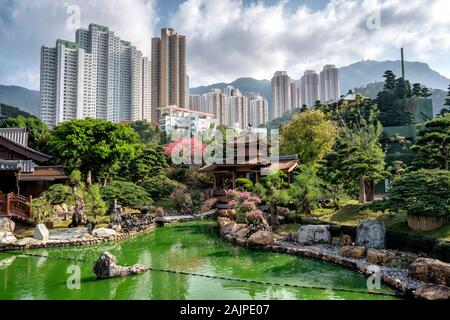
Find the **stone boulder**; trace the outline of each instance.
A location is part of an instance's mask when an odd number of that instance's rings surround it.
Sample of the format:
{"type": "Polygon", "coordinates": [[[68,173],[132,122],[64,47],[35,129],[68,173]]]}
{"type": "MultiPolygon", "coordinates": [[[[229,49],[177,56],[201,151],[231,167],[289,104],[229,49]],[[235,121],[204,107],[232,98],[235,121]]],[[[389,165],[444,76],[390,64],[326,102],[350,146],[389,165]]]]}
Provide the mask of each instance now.
{"type": "Polygon", "coordinates": [[[327,243],[331,243],[331,234],[329,230],[329,226],[323,225],[307,225],[301,227],[298,232],[298,237],[297,241],[301,244],[308,244],[327,243]]]}
{"type": "Polygon", "coordinates": [[[207,200],[202,204],[200,211],[201,210],[202,214],[203,213],[210,211],[215,207],[219,200],[218,198],[212,198],[207,200]]]}
{"type": "Polygon", "coordinates": [[[439,260],[426,258],[419,258],[412,263],[408,269],[410,277],[417,279],[422,281],[429,282],[440,285],[445,285],[450,286],[450,263],[445,263],[439,260]]]}
{"type": "Polygon", "coordinates": [[[238,230],[237,230],[235,234],[237,238],[242,239],[246,239],[250,232],[250,230],[246,227],[245,226],[243,227],[238,230]]]}
{"type": "Polygon", "coordinates": [[[94,237],[103,238],[109,238],[118,234],[114,229],[100,228],[99,229],[95,229],[92,233],[92,234],[94,237]]]}
{"type": "Polygon", "coordinates": [[[148,268],[142,265],[138,264],[130,267],[122,266],[117,265],[117,258],[110,253],[105,251],[100,257],[95,264],[93,268],[93,271],[97,278],[98,279],[106,279],[110,278],[127,276],[141,274],[149,270],[148,268]]]}
{"type": "Polygon", "coordinates": [[[450,298],[450,288],[446,286],[440,285],[426,284],[419,287],[414,291],[414,295],[417,299],[428,300],[449,300],[450,298]]]}
{"type": "Polygon", "coordinates": [[[340,244],[342,247],[347,246],[349,246],[353,244],[353,240],[351,236],[349,235],[343,235],[341,239],[340,244]]]}
{"type": "Polygon", "coordinates": [[[274,241],[274,236],[272,232],[266,231],[258,231],[250,236],[248,240],[250,245],[269,245],[273,243],[274,241]]]}
{"type": "Polygon", "coordinates": [[[40,224],[36,225],[34,233],[34,239],[36,239],[44,242],[44,243],[48,241],[49,239],[49,232],[47,228],[44,224],[40,224]]]}
{"type": "Polygon", "coordinates": [[[287,216],[290,212],[289,208],[281,207],[277,207],[277,213],[278,215],[283,217],[287,216]]]}
{"type": "Polygon", "coordinates": [[[0,231],[0,244],[5,245],[12,244],[16,243],[17,239],[12,232],[8,231],[0,231]]]}
{"type": "Polygon", "coordinates": [[[218,213],[219,217],[228,218],[229,218],[228,211],[229,210],[222,209],[221,211],[220,209],[218,213]]]}
{"type": "Polygon", "coordinates": [[[4,218],[0,218],[0,231],[14,232],[15,228],[15,223],[11,220],[9,218],[3,217],[4,218]]]}
{"type": "Polygon", "coordinates": [[[379,264],[381,265],[389,263],[394,260],[396,256],[395,252],[388,250],[379,250],[371,248],[367,250],[367,261],[370,263],[375,264],[379,264]]]}
{"type": "Polygon", "coordinates": [[[381,249],[385,249],[386,231],[384,223],[376,221],[365,220],[357,227],[357,233],[356,244],[360,246],[364,246],[367,248],[381,249]]]}
{"type": "Polygon", "coordinates": [[[155,209],[155,216],[159,218],[165,217],[166,215],[166,214],[163,208],[159,207],[155,209]]]}
{"type": "Polygon", "coordinates": [[[33,238],[25,238],[18,240],[15,244],[20,246],[24,246],[33,244],[38,242],[40,241],[33,238]]]}
{"type": "Polygon", "coordinates": [[[340,251],[340,255],[347,258],[356,259],[363,259],[366,253],[366,248],[363,246],[343,246],[340,251]]]}

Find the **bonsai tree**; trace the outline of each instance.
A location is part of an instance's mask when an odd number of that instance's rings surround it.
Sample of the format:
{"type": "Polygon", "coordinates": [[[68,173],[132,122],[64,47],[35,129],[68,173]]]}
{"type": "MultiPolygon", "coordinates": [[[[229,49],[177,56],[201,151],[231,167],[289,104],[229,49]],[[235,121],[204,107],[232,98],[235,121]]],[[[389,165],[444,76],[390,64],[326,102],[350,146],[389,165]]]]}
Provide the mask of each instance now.
{"type": "Polygon", "coordinates": [[[287,204],[290,202],[290,198],[289,193],[286,189],[288,185],[286,182],[287,176],[285,173],[280,170],[275,170],[269,174],[269,175],[262,179],[262,183],[255,184],[254,192],[260,196],[268,207],[268,211],[270,219],[271,226],[279,226],[278,213],[278,206],[287,204]]]}
{"type": "Polygon", "coordinates": [[[322,181],[317,175],[317,169],[313,167],[307,167],[303,166],[299,174],[295,176],[294,181],[289,187],[289,193],[291,200],[296,206],[300,208],[302,212],[306,214],[311,215],[312,209],[318,202],[322,196],[323,193],[320,184],[321,186],[322,181]]]}

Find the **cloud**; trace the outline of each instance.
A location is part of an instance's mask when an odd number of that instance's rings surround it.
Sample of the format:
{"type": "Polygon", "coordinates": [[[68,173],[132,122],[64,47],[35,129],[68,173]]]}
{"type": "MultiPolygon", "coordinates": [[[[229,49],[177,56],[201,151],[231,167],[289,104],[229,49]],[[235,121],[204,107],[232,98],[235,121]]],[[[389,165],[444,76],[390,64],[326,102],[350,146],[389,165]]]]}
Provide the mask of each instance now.
{"type": "Polygon", "coordinates": [[[0,84],[16,84],[39,90],[39,75],[40,47],[45,44],[53,46],[58,38],[75,41],[75,31],[70,23],[78,19],[72,19],[74,13],[73,8],[79,7],[81,27],[87,27],[91,22],[107,26],[124,40],[130,41],[147,55],[150,51],[150,39],[155,34],[155,30],[158,20],[154,0],[97,0],[93,1],[83,0],[56,1],[52,0],[0,0],[0,84]]]}
{"type": "Polygon", "coordinates": [[[445,0],[414,0],[406,2],[399,0],[378,1],[374,0],[331,0],[323,9],[314,11],[301,4],[294,8],[288,0],[269,5],[259,2],[250,3],[239,0],[188,0],[181,4],[171,20],[171,26],[188,37],[189,69],[192,86],[232,80],[241,76],[252,76],[258,78],[271,78],[275,70],[287,70],[293,78],[299,78],[306,68],[320,69],[324,64],[346,65],[362,59],[398,59],[400,46],[405,46],[408,60],[419,60],[429,63],[440,71],[450,74],[450,62],[443,63],[450,52],[450,21],[448,17],[449,3],[445,0]]]}

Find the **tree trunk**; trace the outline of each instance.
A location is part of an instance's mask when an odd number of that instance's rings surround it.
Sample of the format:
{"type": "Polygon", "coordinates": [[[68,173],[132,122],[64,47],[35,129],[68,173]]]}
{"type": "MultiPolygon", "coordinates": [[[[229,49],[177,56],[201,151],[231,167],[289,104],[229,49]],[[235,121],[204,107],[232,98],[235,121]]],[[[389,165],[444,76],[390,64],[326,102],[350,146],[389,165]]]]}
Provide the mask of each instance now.
{"type": "Polygon", "coordinates": [[[89,170],[87,174],[86,180],[86,184],[87,182],[88,187],[92,186],[92,172],[89,170]]]}
{"type": "Polygon", "coordinates": [[[366,201],[365,180],[363,175],[362,174],[359,178],[359,203],[366,203],[366,201]]]}
{"type": "Polygon", "coordinates": [[[365,181],[365,187],[366,201],[374,201],[375,187],[375,185],[373,181],[365,181]]]}

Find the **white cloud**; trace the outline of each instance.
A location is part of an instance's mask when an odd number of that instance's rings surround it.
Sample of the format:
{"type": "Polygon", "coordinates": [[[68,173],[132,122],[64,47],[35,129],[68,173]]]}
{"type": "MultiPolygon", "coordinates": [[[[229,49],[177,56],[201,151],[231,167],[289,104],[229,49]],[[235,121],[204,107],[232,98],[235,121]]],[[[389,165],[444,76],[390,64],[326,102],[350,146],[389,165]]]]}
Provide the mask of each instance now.
{"type": "Polygon", "coordinates": [[[67,27],[67,20],[72,16],[67,12],[68,6],[74,5],[80,7],[81,19],[81,27],[87,27],[91,22],[107,26],[124,40],[130,41],[148,56],[150,49],[150,39],[155,33],[155,28],[158,20],[153,0],[97,0],[93,1],[83,0],[56,1],[52,0],[0,0],[0,84],[17,84],[34,89],[39,89],[39,74],[40,46],[45,45],[54,45],[58,38],[69,40],[75,40],[75,31],[67,27]]]}
{"type": "Polygon", "coordinates": [[[450,56],[450,20],[448,16],[450,5],[447,0],[414,0],[406,2],[401,0],[387,0],[383,1],[371,0],[332,0],[322,11],[313,11],[301,4],[295,11],[285,0],[269,7],[258,1],[250,5],[240,0],[188,0],[179,6],[178,10],[171,20],[171,26],[188,37],[189,69],[192,86],[232,80],[241,76],[252,76],[258,78],[270,78],[275,70],[288,70],[292,77],[299,78],[305,69],[312,68],[319,69],[325,64],[331,63],[342,66],[364,59],[398,59],[400,46],[405,46],[408,60],[418,60],[429,63],[440,71],[450,75],[450,62],[442,63],[444,56],[450,56]],[[380,17],[380,28],[371,28],[378,24],[367,22],[372,16],[380,17]]]}

